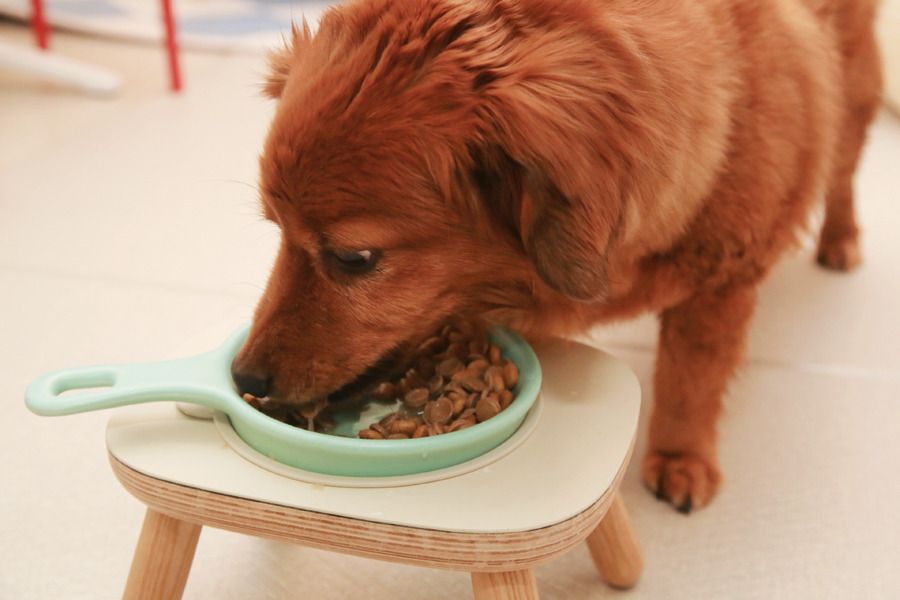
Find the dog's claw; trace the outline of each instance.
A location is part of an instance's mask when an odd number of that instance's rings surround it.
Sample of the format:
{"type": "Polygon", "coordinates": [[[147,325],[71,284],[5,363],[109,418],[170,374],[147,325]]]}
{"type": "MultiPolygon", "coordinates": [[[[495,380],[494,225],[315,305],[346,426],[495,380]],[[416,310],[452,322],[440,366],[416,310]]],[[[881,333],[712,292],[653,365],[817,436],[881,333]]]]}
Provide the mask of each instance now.
{"type": "Polygon", "coordinates": [[[703,508],[717,492],[720,476],[717,469],[698,455],[690,454],[663,453],[658,451],[648,453],[644,460],[643,475],[645,485],[655,494],[656,498],[671,503],[675,509],[684,514],[689,514],[696,508],[703,508]]]}
{"type": "Polygon", "coordinates": [[[854,237],[844,237],[833,239],[824,239],[820,242],[816,258],[818,264],[826,268],[839,271],[850,271],[857,267],[861,261],[860,250],[858,240],[854,237]]]}
{"type": "Polygon", "coordinates": [[[662,477],[658,481],[656,490],[655,492],[655,496],[657,500],[665,500],[667,499],[664,492],[662,485],[662,477]]]}
{"type": "Polygon", "coordinates": [[[693,505],[691,496],[687,496],[682,503],[677,506],[676,509],[679,512],[683,514],[689,514],[692,510],[692,505],[693,505]]]}

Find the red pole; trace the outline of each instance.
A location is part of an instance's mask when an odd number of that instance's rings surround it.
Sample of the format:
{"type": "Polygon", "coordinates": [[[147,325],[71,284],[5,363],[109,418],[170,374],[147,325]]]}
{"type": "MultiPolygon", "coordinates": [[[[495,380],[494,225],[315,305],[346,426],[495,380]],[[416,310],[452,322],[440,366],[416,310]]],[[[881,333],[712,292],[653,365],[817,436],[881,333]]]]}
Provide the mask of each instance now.
{"type": "Polygon", "coordinates": [[[31,23],[37,44],[42,50],[48,49],[48,31],[47,24],[44,17],[43,5],[42,0],[32,0],[32,19],[31,23]]]}
{"type": "Polygon", "coordinates": [[[165,42],[169,61],[171,84],[171,89],[178,92],[181,88],[181,82],[179,70],[178,53],[178,48],[176,40],[176,31],[174,18],[170,0],[162,0],[163,16],[166,37],[165,42]]]}

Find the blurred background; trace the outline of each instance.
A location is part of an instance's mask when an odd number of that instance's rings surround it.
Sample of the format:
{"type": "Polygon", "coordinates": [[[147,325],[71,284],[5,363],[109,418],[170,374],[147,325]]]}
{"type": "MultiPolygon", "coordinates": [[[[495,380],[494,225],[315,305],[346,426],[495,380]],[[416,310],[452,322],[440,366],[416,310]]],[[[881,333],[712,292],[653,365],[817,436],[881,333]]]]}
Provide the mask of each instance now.
{"type": "MultiPolygon", "coordinates": [[[[35,51],[35,35],[27,26],[33,7],[23,0],[0,0],[0,333],[0,460],[0,599],[23,600],[116,598],[121,596],[145,508],[119,487],[108,466],[104,444],[105,412],[46,420],[27,413],[21,400],[27,384],[41,373],[64,366],[157,360],[181,354],[211,331],[232,327],[250,317],[274,256],[278,232],[258,216],[255,163],[274,106],[258,94],[267,51],[301,14],[314,23],[325,5],[281,0],[179,0],[172,7],[177,30],[179,91],[175,93],[159,3],[146,0],[50,0],[43,8],[50,50],[35,51]]],[[[732,385],[722,426],[723,491],[710,507],[685,518],[642,489],[635,459],[622,487],[648,560],[643,581],[630,592],[613,591],[600,582],[584,546],[536,571],[542,599],[794,599],[898,598],[900,549],[900,362],[898,304],[900,293],[900,55],[900,0],[885,0],[879,22],[887,82],[886,106],[874,124],[856,183],[865,264],[851,275],[829,273],[814,265],[812,240],[780,264],[764,287],[746,365],[732,385]]],[[[466,575],[368,561],[204,529],[184,597],[190,599],[384,598],[441,599],[471,597],[471,583],[466,575]]],[[[595,331],[585,340],[620,357],[638,374],[644,390],[645,414],[634,457],[642,456],[655,347],[656,321],[652,316],[595,331]]]]}

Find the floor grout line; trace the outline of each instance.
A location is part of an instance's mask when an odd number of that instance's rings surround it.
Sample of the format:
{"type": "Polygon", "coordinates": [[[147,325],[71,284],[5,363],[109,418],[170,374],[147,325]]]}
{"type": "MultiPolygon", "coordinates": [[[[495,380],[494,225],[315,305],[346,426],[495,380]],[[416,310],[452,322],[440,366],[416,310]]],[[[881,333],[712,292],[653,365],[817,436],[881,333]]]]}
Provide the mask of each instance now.
{"type": "MultiPolygon", "coordinates": [[[[842,378],[853,378],[877,381],[900,382],[900,370],[895,371],[889,369],[848,364],[847,365],[809,362],[794,362],[750,356],[744,362],[742,367],[754,366],[792,371],[810,374],[842,378]]],[[[594,343],[590,345],[611,351],[617,349],[639,353],[655,354],[656,350],[655,345],[623,342],[609,342],[601,344],[594,343]]],[[[586,340],[576,340],[584,343],[586,340]]]]}

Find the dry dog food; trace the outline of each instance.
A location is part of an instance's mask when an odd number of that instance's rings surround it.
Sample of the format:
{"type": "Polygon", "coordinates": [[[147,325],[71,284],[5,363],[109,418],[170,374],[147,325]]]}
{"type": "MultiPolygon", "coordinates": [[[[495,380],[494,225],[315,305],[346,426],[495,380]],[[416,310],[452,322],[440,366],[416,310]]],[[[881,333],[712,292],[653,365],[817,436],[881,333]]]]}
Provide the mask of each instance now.
{"type": "MultiPolygon", "coordinates": [[[[422,343],[412,367],[403,375],[392,380],[378,383],[369,393],[374,402],[391,403],[402,401],[401,409],[359,431],[360,439],[405,439],[427,437],[458,431],[491,419],[509,406],[514,398],[513,390],[520,379],[515,363],[502,358],[500,348],[490,342],[486,333],[466,325],[447,325],[438,334],[422,343]]],[[[325,401],[299,408],[283,405],[266,398],[257,398],[245,393],[244,400],[270,417],[303,429],[325,433],[333,432],[335,422],[325,401]]]]}

